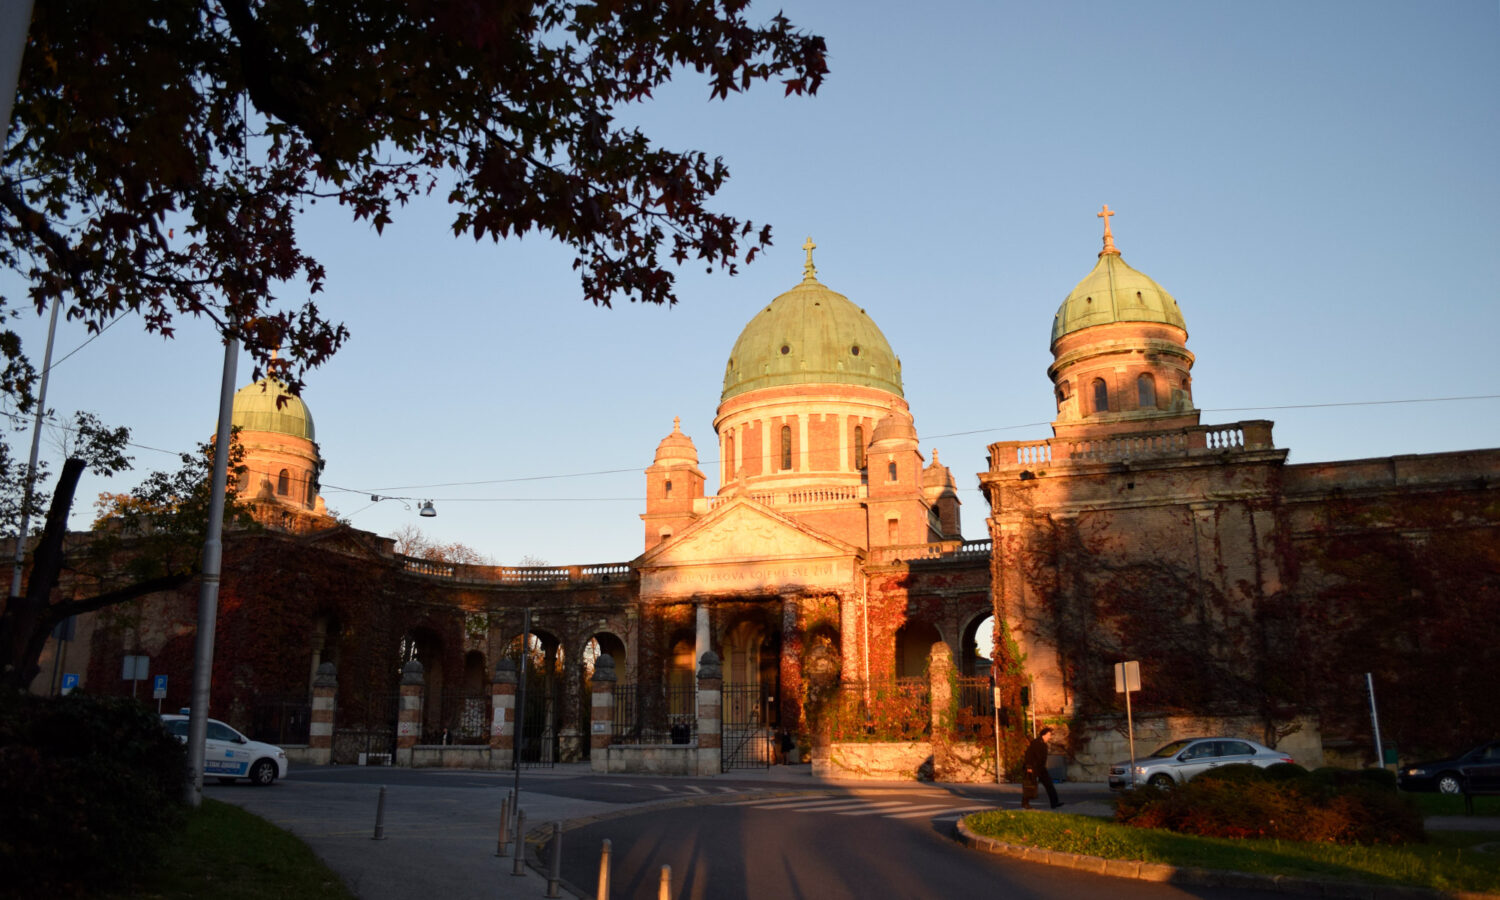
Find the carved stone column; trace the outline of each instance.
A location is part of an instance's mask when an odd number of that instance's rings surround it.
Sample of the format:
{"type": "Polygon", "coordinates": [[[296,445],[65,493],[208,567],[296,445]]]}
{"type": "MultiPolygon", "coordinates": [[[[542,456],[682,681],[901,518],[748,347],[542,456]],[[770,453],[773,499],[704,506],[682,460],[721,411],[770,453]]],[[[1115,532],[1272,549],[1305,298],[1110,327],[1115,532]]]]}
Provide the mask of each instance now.
{"type": "Polygon", "coordinates": [[[723,686],[722,669],[719,657],[710,650],[699,658],[697,688],[697,723],[698,735],[697,776],[718,776],[722,770],[722,730],[723,686]]]}
{"type": "Polygon", "coordinates": [[[326,765],[331,762],[337,686],[335,665],[331,662],[325,662],[319,665],[313,687],[309,740],[309,761],[316,765],[326,765]]]}
{"type": "Polygon", "coordinates": [[[492,684],[492,718],[489,737],[490,752],[490,768],[495,769],[509,769],[513,767],[515,742],[517,673],[514,662],[503,658],[494,668],[492,684]]]}
{"type": "Polygon", "coordinates": [[[404,664],[401,681],[395,765],[412,766],[413,750],[421,735],[423,715],[423,699],[425,680],[421,663],[414,659],[404,664]]]}
{"type": "Polygon", "coordinates": [[[609,753],[612,742],[614,706],[614,689],[616,678],[614,662],[611,656],[602,655],[596,660],[592,683],[590,742],[590,761],[592,771],[603,773],[608,772],[609,753]]]}

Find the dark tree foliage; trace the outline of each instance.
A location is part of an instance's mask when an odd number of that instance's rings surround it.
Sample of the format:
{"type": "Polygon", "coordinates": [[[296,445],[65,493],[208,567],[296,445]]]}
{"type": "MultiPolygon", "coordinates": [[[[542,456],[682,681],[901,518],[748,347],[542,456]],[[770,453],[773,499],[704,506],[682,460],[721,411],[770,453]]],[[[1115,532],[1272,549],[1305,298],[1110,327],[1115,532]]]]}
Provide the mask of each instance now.
{"type": "MultiPolygon", "coordinates": [[[[181,468],[174,473],[154,472],[129,494],[100,496],[94,534],[66,543],[68,517],[78,480],[89,457],[98,465],[109,465],[99,454],[70,456],[63,466],[33,558],[27,583],[21,595],[8,598],[0,618],[0,684],[22,691],[38,673],[38,661],[49,632],[65,619],[185,585],[198,574],[211,497],[212,445],[202,445],[196,454],[181,454],[181,468]],[[61,596],[53,593],[63,576],[70,578],[70,590],[61,596]]],[[[242,529],[255,526],[246,508],[238,502],[234,476],[243,470],[243,451],[236,434],[229,453],[230,484],[224,514],[226,524],[242,529]]]]}
{"type": "MultiPolygon", "coordinates": [[[[261,373],[278,347],[285,353],[273,367],[295,392],[308,368],[327,360],[347,337],[344,326],[325,320],[312,299],[324,285],[324,270],[297,241],[297,214],[305,203],[330,197],[379,230],[415,195],[440,191],[454,207],[453,232],[478,239],[541,232],[574,247],[585,299],[607,306],[615,296],[657,304],[675,302],[671,263],[691,260],[732,272],[770,242],[770,230],[707,208],[729,174],[721,158],[660,148],[614,118],[620,106],[646,99],[674,75],[689,68],[706,77],[711,99],[777,78],[787,93],[815,93],[826,71],[824,39],[799,32],[779,13],[762,26],[746,21],[747,0],[491,0],[38,0],[22,70],[0,195],[0,262],[24,275],[37,310],[58,299],[94,330],[127,311],[142,315],[147,329],[170,337],[180,315],[207,316],[240,335],[261,373]]],[[[3,387],[14,393],[32,378],[14,334],[0,334],[3,387]]]]}

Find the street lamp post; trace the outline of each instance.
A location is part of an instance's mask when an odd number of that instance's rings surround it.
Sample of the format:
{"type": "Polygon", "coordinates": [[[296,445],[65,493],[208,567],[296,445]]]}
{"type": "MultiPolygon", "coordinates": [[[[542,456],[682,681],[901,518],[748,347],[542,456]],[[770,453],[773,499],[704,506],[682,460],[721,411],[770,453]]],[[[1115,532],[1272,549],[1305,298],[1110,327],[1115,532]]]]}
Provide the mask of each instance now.
{"type": "Polygon", "coordinates": [[[237,365],[240,343],[235,327],[232,323],[225,331],[225,352],[215,444],[209,517],[203,551],[189,723],[188,742],[190,780],[186,790],[186,802],[194,808],[201,806],[205,757],[206,729],[211,690],[218,594],[222,567],[222,528],[227,482],[227,469],[237,365]]]}

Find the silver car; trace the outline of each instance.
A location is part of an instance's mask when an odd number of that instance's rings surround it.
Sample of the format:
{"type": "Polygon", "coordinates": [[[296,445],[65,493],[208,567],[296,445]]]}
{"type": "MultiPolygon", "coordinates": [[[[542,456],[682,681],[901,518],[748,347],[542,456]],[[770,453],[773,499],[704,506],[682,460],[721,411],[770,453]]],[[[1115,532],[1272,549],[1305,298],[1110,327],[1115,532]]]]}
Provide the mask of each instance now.
{"type": "Polygon", "coordinates": [[[1165,745],[1149,755],[1135,760],[1135,778],[1131,780],[1129,759],[1110,765],[1108,782],[1111,790],[1124,790],[1135,784],[1148,784],[1160,788],[1174,787],[1209,769],[1230,764],[1252,764],[1263,768],[1278,763],[1293,763],[1293,758],[1281,751],[1271,749],[1253,741],[1236,738],[1183,738],[1165,745]]]}

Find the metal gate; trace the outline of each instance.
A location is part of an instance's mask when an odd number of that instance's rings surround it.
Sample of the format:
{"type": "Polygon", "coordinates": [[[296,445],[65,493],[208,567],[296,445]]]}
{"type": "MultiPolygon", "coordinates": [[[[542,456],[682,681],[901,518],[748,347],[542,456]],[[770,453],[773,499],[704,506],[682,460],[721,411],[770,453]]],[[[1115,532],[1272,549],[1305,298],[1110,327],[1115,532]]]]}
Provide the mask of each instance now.
{"type": "Polygon", "coordinates": [[[373,765],[393,765],[400,703],[399,694],[381,694],[368,697],[362,706],[357,704],[343,707],[337,711],[332,746],[332,763],[348,765],[366,764],[373,765]]]}
{"type": "Polygon", "coordinates": [[[528,691],[525,700],[525,710],[521,720],[522,732],[521,739],[518,743],[516,759],[518,768],[551,768],[555,764],[558,748],[558,741],[556,725],[557,706],[550,681],[543,691],[528,691]]]}
{"type": "Polygon", "coordinates": [[[769,768],[774,759],[774,735],[766,720],[760,685],[725,685],[722,691],[723,738],[721,770],[769,768]]]}

